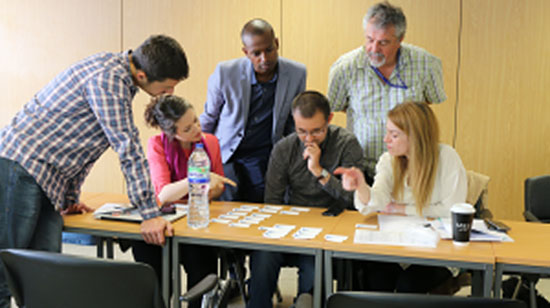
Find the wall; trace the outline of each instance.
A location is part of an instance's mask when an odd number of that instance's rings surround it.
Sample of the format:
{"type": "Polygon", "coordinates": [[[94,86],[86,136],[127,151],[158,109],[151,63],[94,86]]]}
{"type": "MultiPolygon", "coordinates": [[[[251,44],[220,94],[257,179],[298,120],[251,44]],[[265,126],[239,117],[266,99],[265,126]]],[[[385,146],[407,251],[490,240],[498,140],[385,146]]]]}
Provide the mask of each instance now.
{"type": "MultiPolygon", "coordinates": [[[[368,7],[378,1],[364,0],[255,0],[163,0],[154,2],[143,0],[118,0],[82,1],[76,0],[14,1],[0,0],[0,68],[0,90],[4,99],[0,116],[0,126],[4,126],[30,97],[66,66],[90,54],[100,51],[117,51],[137,47],[149,34],[163,33],[173,36],[184,46],[191,66],[190,78],[177,87],[176,93],[189,99],[200,114],[206,95],[206,83],[217,62],[242,55],[239,33],[243,24],[251,18],[261,17],[271,22],[280,40],[280,55],[306,63],[308,70],[308,88],[326,92],[329,66],[342,54],[364,43],[361,20],[368,7]]],[[[542,90],[548,82],[550,44],[544,38],[550,27],[550,22],[543,17],[549,10],[550,2],[543,0],[516,1],[512,0],[393,0],[394,4],[401,6],[407,15],[408,25],[405,41],[422,47],[441,58],[448,101],[433,107],[441,123],[443,142],[452,144],[456,133],[456,147],[466,167],[491,176],[489,203],[494,214],[499,218],[520,219],[523,206],[523,182],[526,177],[550,173],[550,125],[547,118],[550,111],[542,90]]],[[[115,154],[109,151],[94,167],[83,189],[89,191],[123,192],[125,184],[115,154]]],[[[134,101],[136,123],[140,130],[143,144],[156,132],[146,127],[142,118],[143,110],[149,98],[141,92],[134,101]]],[[[336,116],[336,123],[345,123],[345,115],[336,116]]]]}
{"type": "MultiPolygon", "coordinates": [[[[0,127],[6,125],[11,119],[34,94],[69,65],[96,52],[105,51],[117,51],[121,49],[121,5],[119,1],[103,0],[85,1],[71,0],[59,1],[14,1],[0,0],[0,67],[2,72],[0,76],[0,92],[2,96],[0,119],[0,127]]],[[[110,148],[94,166],[83,188],[92,191],[122,191],[124,184],[116,154],[110,148]]]]}

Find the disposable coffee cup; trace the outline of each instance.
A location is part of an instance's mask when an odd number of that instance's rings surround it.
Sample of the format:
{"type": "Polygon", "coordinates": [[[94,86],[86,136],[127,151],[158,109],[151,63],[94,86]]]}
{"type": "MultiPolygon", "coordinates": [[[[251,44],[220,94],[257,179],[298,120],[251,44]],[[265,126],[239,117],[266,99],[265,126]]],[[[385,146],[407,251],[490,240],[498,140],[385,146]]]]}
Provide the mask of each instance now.
{"type": "Polygon", "coordinates": [[[451,206],[452,226],[453,242],[455,245],[464,246],[469,244],[470,238],[471,229],[475,212],[474,208],[471,204],[465,203],[459,203],[451,206]]]}

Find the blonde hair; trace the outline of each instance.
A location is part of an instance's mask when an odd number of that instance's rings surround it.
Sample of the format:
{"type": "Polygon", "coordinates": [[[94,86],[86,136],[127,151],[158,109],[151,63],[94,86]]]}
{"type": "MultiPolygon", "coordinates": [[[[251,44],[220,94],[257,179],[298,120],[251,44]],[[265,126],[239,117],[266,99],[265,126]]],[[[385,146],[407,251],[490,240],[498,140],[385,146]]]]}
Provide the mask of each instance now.
{"type": "Polygon", "coordinates": [[[393,123],[408,136],[409,144],[409,153],[408,158],[404,156],[393,157],[392,162],[394,174],[394,187],[392,195],[395,200],[401,200],[403,193],[405,180],[407,180],[412,189],[413,195],[415,200],[417,213],[422,216],[422,210],[429,202],[433,189],[435,181],[439,159],[439,127],[435,115],[429,106],[425,103],[418,103],[408,102],[395,106],[388,114],[388,118],[393,123]]]}

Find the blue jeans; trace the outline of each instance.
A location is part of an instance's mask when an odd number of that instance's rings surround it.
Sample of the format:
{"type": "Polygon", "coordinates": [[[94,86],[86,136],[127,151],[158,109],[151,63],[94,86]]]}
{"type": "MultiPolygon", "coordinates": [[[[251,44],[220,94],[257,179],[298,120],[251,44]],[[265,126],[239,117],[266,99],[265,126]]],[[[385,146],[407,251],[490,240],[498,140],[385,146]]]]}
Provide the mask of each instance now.
{"type": "Polygon", "coordinates": [[[272,298],[277,285],[280,269],[283,266],[297,266],[299,269],[298,295],[305,293],[309,293],[313,292],[314,272],[315,265],[313,256],[307,255],[285,253],[264,251],[252,251],[250,259],[251,276],[250,280],[249,293],[250,297],[247,308],[268,308],[273,306],[272,298]]]}
{"type": "MultiPolygon", "coordinates": [[[[61,236],[63,224],[62,217],[56,210],[32,176],[27,173],[18,163],[4,158],[0,158],[0,249],[13,248],[23,248],[61,252],[61,236]]],[[[3,266],[0,264],[0,308],[10,308],[9,300],[10,294],[5,278],[3,266]]]]}

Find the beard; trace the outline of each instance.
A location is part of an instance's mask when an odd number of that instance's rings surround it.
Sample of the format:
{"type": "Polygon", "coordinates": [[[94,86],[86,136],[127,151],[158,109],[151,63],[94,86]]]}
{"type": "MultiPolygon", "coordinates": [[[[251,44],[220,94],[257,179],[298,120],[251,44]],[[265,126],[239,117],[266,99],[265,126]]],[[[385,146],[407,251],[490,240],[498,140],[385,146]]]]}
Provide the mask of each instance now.
{"type": "Polygon", "coordinates": [[[385,56],[381,53],[372,52],[368,52],[368,58],[370,63],[373,67],[378,68],[384,65],[386,61],[386,60],[385,56]]]}

